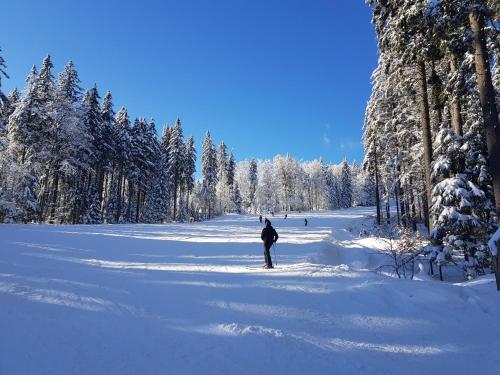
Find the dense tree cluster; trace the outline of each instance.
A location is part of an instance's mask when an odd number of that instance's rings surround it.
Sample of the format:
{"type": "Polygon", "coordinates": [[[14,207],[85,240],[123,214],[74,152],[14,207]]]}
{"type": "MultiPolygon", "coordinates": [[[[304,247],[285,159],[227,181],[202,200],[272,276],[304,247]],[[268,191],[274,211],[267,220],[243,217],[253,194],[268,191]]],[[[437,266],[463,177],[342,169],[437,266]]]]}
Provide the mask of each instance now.
{"type": "MultiPolygon", "coordinates": [[[[170,221],[200,220],[226,213],[332,209],[371,204],[373,185],[368,173],[355,163],[351,165],[344,161],[338,165],[325,165],[322,160],[303,162],[289,156],[276,156],[273,160],[236,162],[234,155],[223,141],[215,146],[211,133],[207,132],[202,144],[201,167],[201,179],[196,180],[196,151],[193,136],[185,140],[180,118],[171,126],[165,124],[161,138],[157,136],[155,120],[142,118],[130,119],[126,107],[121,107],[115,114],[111,92],[106,92],[102,100],[96,86],[83,93],[75,66],[70,61],[58,76],[54,78],[52,60],[48,55],[43,61],[39,72],[34,66],[28,76],[26,89],[22,92],[15,90],[7,96],[0,92],[0,222],[9,223],[45,222],[50,223],[160,223],[170,221]]],[[[0,58],[0,75],[6,76],[4,60],[0,58]]]]}
{"type": "Polygon", "coordinates": [[[463,259],[464,271],[470,276],[484,272],[489,263],[487,239],[495,229],[500,205],[500,127],[498,123],[500,46],[498,24],[494,19],[500,15],[499,1],[481,0],[370,0],[380,53],[378,65],[373,74],[372,94],[366,109],[364,133],[365,157],[364,167],[375,182],[374,196],[377,203],[377,221],[381,223],[385,204],[385,220],[391,222],[389,201],[395,199],[398,224],[415,229],[418,221],[426,224],[437,250],[433,257],[438,264],[452,260],[455,256],[463,259]]]}
{"type": "MultiPolygon", "coordinates": [[[[130,119],[126,107],[114,112],[111,92],[106,92],[102,101],[96,86],[83,93],[75,66],[70,61],[58,77],[54,79],[52,59],[48,56],[44,59],[39,72],[34,66],[27,79],[27,86],[23,94],[16,90],[7,96],[1,94],[0,117],[0,222],[97,223],[130,223],[139,222],[158,223],[170,220],[184,220],[199,213],[190,197],[194,189],[196,153],[193,137],[184,140],[180,119],[173,126],[165,125],[162,138],[158,139],[154,120],[142,118],[130,119]]],[[[5,75],[5,62],[0,58],[0,73],[5,75]]]]}
{"type": "Polygon", "coordinates": [[[356,163],[348,164],[345,160],[337,165],[327,165],[321,159],[305,162],[300,161],[288,155],[284,156],[279,155],[270,160],[255,161],[257,160],[238,162],[236,168],[236,181],[241,190],[242,206],[245,211],[265,214],[271,212],[285,211],[312,210],[347,208],[353,205],[372,205],[373,195],[371,191],[373,186],[366,172],[356,163]]]}

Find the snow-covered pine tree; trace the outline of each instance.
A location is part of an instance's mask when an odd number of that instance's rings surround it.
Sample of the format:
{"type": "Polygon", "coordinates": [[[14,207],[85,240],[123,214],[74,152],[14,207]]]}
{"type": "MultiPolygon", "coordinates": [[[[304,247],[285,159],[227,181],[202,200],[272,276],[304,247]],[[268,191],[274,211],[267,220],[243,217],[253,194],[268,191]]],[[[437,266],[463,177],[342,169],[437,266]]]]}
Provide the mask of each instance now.
{"type": "Polygon", "coordinates": [[[50,138],[50,132],[52,120],[50,116],[53,93],[53,78],[51,73],[52,63],[49,56],[43,60],[43,80],[34,66],[27,78],[27,87],[16,108],[9,117],[8,128],[8,152],[16,170],[12,182],[13,200],[17,208],[15,221],[28,222],[36,219],[40,220],[39,215],[35,217],[39,212],[38,196],[40,188],[40,181],[44,179],[47,164],[48,148],[46,143],[50,138]]]}
{"type": "MultiPolygon", "coordinates": [[[[104,177],[104,171],[105,163],[104,159],[105,143],[103,139],[103,123],[101,115],[100,97],[96,84],[92,88],[85,93],[83,101],[83,107],[84,115],[83,123],[91,139],[90,156],[90,169],[84,173],[86,185],[82,193],[89,196],[84,200],[89,202],[94,200],[94,193],[91,188],[98,192],[99,197],[102,196],[104,177]]],[[[82,211],[87,211],[88,207],[82,207],[82,211]]]]}
{"type": "MultiPolygon", "coordinates": [[[[7,126],[9,118],[17,106],[22,95],[16,87],[14,90],[10,92],[7,96],[6,101],[3,102],[3,108],[0,103],[0,112],[1,120],[3,124],[3,133],[2,133],[5,138],[7,137],[7,126]]],[[[6,142],[6,138],[4,141],[6,142]]]]}
{"type": "Polygon", "coordinates": [[[121,107],[121,109],[117,112],[115,120],[115,129],[114,133],[116,138],[114,142],[115,146],[115,162],[117,173],[117,177],[114,186],[111,187],[110,198],[107,209],[108,218],[113,211],[114,213],[114,222],[120,222],[123,214],[124,203],[124,196],[126,173],[128,171],[128,167],[130,156],[130,146],[131,142],[130,135],[130,122],[127,111],[125,107],[121,107]]]}
{"type": "Polygon", "coordinates": [[[41,215],[50,222],[63,222],[68,215],[68,208],[64,203],[70,200],[66,195],[70,190],[69,186],[73,181],[78,180],[79,172],[84,165],[88,165],[90,150],[90,138],[81,125],[82,118],[80,81],[74,64],[70,61],[59,75],[55,85],[55,90],[53,108],[53,125],[51,137],[49,141],[50,158],[48,179],[46,186],[48,199],[44,206],[45,210],[41,215]]]}
{"type": "MultiPolygon", "coordinates": [[[[268,160],[261,162],[257,165],[256,161],[252,160],[250,164],[249,173],[249,178],[251,175],[256,186],[256,190],[253,195],[253,199],[248,207],[248,201],[246,206],[254,212],[257,211],[262,214],[274,212],[277,208],[279,203],[276,192],[276,183],[273,177],[274,174],[272,162],[268,160]],[[253,164],[255,166],[254,170],[253,164]]],[[[250,180],[250,193],[252,190],[252,180],[250,180]]]]}
{"type": "Polygon", "coordinates": [[[188,216],[193,216],[193,214],[190,210],[190,197],[193,191],[195,183],[196,163],[196,153],[194,137],[190,136],[187,141],[185,147],[185,151],[183,173],[183,182],[184,190],[186,193],[186,202],[187,212],[188,216]]]}
{"type": "MultiPolygon", "coordinates": [[[[380,50],[386,57],[392,66],[412,67],[414,71],[413,78],[416,88],[423,152],[423,164],[426,195],[423,204],[425,217],[428,217],[427,203],[431,200],[432,183],[431,182],[432,140],[430,110],[428,94],[428,69],[427,64],[439,59],[439,54],[431,34],[429,32],[426,15],[428,5],[426,0],[392,0],[388,1],[370,0],[369,3],[373,5],[373,20],[378,38],[380,50]]],[[[429,221],[429,230],[431,224],[429,221]]]]}
{"type": "Polygon", "coordinates": [[[235,153],[231,152],[229,158],[227,166],[227,177],[226,175],[228,185],[232,187],[235,181],[235,172],[236,164],[234,154],[235,153]]]}
{"type": "Polygon", "coordinates": [[[221,141],[217,149],[217,180],[216,193],[218,204],[218,209],[219,213],[223,213],[227,211],[230,204],[230,187],[227,180],[228,163],[227,148],[223,140],[221,141]]]}
{"type": "Polygon", "coordinates": [[[258,169],[256,160],[252,159],[249,164],[248,177],[249,184],[248,195],[245,200],[245,206],[247,211],[255,211],[255,205],[256,193],[258,185],[259,180],[258,179],[258,169]]]}
{"type": "Polygon", "coordinates": [[[345,159],[342,163],[342,166],[340,180],[340,199],[342,208],[348,208],[352,206],[352,183],[351,170],[349,165],[345,159]]]}
{"type": "Polygon", "coordinates": [[[171,130],[170,139],[167,150],[168,154],[168,175],[171,182],[171,191],[173,215],[173,220],[179,220],[177,206],[182,183],[185,149],[183,137],[183,133],[180,120],[178,117],[176,122],[171,130]]]}
{"type": "Polygon", "coordinates": [[[231,187],[231,203],[230,210],[237,213],[241,213],[242,209],[242,200],[238,183],[234,183],[231,187]]]}
{"type": "Polygon", "coordinates": [[[204,211],[208,220],[212,217],[216,201],[217,170],[217,157],[215,148],[212,141],[210,131],[207,131],[206,135],[203,141],[202,162],[202,175],[203,179],[202,184],[202,188],[200,193],[204,211]]]}
{"type": "MultiPolygon", "coordinates": [[[[167,198],[168,196],[166,180],[167,176],[166,155],[162,150],[161,145],[156,137],[151,140],[151,148],[153,152],[152,160],[154,164],[150,177],[146,182],[144,205],[143,221],[149,223],[162,223],[166,218],[167,207],[168,203],[167,198]]],[[[154,120],[150,120],[150,134],[156,134],[156,131],[154,127],[154,120]]]]}
{"type": "Polygon", "coordinates": [[[103,217],[107,218],[107,207],[108,203],[110,186],[112,186],[116,177],[115,168],[116,167],[115,160],[115,143],[116,135],[114,134],[115,128],[115,113],[113,108],[112,95],[110,91],[107,91],[103,99],[100,110],[100,114],[102,122],[102,138],[103,176],[103,180],[102,189],[99,193],[102,204],[102,211],[103,217]]]}
{"type": "Polygon", "coordinates": [[[487,257],[487,243],[490,227],[489,223],[482,220],[475,210],[475,206],[480,206],[485,199],[485,193],[471,181],[467,179],[465,171],[466,148],[463,144],[463,138],[455,134],[451,129],[446,128],[441,130],[435,142],[436,146],[433,165],[433,180],[435,184],[433,191],[433,198],[431,210],[434,226],[431,236],[438,243],[443,243],[442,249],[436,256],[438,264],[450,259],[455,254],[463,255],[466,262],[463,268],[469,277],[478,272],[484,272],[483,268],[487,257]]]}
{"type": "Polygon", "coordinates": [[[476,86],[479,94],[479,98],[482,112],[484,133],[489,157],[487,161],[490,173],[492,177],[496,208],[497,214],[500,215],[500,134],[499,113],[496,105],[495,96],[495,90],[490,69],[490,57],[486,42],[487,25],[489,22],[495,25],[493,18],[498,16],[499,11],[498,2],[493,2],[489,0],[467,0],[465,2],[472,34],[472,47],[474,51],[474,62],[476,74],[476,86]]]}
{"type": "Polygon", "coordinates": [[[128,187],[129,185],[129,204],[126,209],[131,212],[128,221],[136,222],[140,221],[143,207],[145,188],[150,176],[153,172],[154,144],[155,130],[152,129],[144,118],[139,118],[134,121],[134,125],[131,131],[131,162],[129,166],[128,187]]]}
{"type": "Polygon", "coordinates": [[[336,192],[336,183],[334,174],[330,166],[328,166],[325,171],[326,185],[327,205],[327,209],[331,210],[337,208],[337,197],[335,196],[336,192]]]}
{"type": "Polygon", "coordinates": [[[87,207],[82,220],[84,224],[101,224],[102,222],[101,207],[101,203],[100,199],[99,194],[93,187],[87,195],[89,201],[85,206],[87,207]]]}
{"type": "Polygon", "coordinates": [[[168,173],[168,163],[169,157],[168,152],[171,136],[172,129],[167,123],[163,127],[162,136],[160,144],[160,149],[162,153],[165,166],[166,170],[165,171],[165,180],[164,178],[166,196],[165,194],[166,204],[166,212],[165,210],[166,219],[171,219],[172,215],[171,208],[171,198],[172,182],[170,177],[168,173]]]}
{"type": "Polygon", "coordinates": [[[38,208],[37,193],[39,186],[39,180],[38,173],[40,169],[35,157],[33,157],[37,142],[37,129],[38,125],[41,121],[39,114],[40,110],[37,96],[36,83],[38,76],[38,72],[33,64],[31,71],[26,80],[27,87],[21,99],[19,104],[9,118],[8,129],[8,137],[9,153],[18,170],[12,183],[13,199],[18,209],[16,215],[15,220],[25,223],[35,219],[35,215],[38,208]]]}

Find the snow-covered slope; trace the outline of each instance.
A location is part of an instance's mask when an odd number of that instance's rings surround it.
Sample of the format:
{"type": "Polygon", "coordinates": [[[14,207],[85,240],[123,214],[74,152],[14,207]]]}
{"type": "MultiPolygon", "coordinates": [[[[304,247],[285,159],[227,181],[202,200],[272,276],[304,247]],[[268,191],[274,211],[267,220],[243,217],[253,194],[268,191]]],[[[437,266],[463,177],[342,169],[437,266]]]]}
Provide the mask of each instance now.
{"type": "Polygon", "coordinates": [[[90,226],[0,225],[0,375],[50,374],[408,374],[439,373],[443,374],[494,373],[500,366],[500,298],[490,277],[463,284],[400,280],[375,274],[369,269],[379,261],[376,251],[380,244],[375,238],[357,238],[361,227],[370,221],[365,216],[372,213],[371,209],[357,208],[348,210],[307,214],[309,226],[303,227],[304,214],[289,214],[288,219],[270,218],[281,236],[276,249],[277,269],[264,271],[259,222],[255,217],[231,215],[204,223],[161,225],[112,225],[90,226]]]}

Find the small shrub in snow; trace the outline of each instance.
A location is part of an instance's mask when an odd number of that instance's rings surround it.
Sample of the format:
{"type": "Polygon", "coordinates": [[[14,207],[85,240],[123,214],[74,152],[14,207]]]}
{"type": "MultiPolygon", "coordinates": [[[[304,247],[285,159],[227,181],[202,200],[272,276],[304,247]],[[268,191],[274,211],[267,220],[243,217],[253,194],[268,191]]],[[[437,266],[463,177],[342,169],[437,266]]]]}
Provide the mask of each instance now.
{"type": "Polygon", "coordinates": [[[399,278],[408,278],[413,279],[415,272],[416,261],[420,255],[424,255],[424,247],[426,240],[421,236],[419,232],[414,232],[409,229],[404,227],[400,228],[393,227],[386,229],[386,235],[381,237],[386,245],[385,253],[391,261],[389,264],[385,264],[378,267],[376,271],[383,271],[388,270],[399,278]]]}

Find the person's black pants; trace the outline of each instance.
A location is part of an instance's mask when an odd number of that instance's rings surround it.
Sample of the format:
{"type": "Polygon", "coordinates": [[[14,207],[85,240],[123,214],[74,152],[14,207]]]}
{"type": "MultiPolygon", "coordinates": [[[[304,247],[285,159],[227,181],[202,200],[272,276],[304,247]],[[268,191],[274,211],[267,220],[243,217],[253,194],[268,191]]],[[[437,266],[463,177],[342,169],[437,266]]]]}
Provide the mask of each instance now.
{"type": "Polygon", "coordinates": [[[272,267],[272,261],[270,253],[270,248],[272,247],[272,243],[270,244],[264,244],[264,254],[265,262],[268,267],[272,267]]]}

